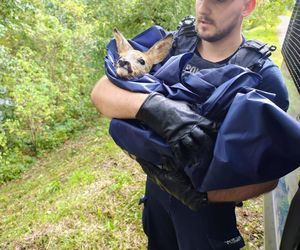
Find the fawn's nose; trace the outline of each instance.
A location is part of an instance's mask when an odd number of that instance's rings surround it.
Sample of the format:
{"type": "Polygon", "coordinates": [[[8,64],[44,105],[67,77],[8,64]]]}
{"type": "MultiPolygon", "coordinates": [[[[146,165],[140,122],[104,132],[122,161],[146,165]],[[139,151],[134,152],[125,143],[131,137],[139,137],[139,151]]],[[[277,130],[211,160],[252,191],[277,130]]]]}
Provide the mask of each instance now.
{"type": "Polygon", "coordinates": [[[128,61],[121,59],[119,59],[118,62],[119,66],[122,67],[126,66],[130,64],[128,61]]]}

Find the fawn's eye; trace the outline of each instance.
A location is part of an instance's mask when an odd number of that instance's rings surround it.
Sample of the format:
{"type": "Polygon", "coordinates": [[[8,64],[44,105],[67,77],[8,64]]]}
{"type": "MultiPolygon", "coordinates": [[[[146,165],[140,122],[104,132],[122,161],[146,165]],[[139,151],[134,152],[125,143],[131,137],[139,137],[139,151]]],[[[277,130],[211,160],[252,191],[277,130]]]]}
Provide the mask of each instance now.
{"type": "Polygon", "coordinates": [[[145,60],[141,58],[137,60],[141,65],[145,65],[145,60]]]}

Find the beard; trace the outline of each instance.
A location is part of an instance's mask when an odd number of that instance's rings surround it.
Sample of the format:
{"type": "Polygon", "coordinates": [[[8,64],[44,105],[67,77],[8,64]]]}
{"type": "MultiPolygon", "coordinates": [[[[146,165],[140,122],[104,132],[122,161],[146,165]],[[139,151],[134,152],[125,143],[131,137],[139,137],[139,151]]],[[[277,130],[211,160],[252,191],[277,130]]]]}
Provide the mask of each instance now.
{"type": "MultiPolygon", "coordinates": [[[[196,30],[198,37],[202,40],[209,42],[216,42],[221,40],[226,37],[235,29],[239,22],[239,20],[235,19],[235,20],[225,27],[224,27],[221,29],[216,29],[216,31],[214,33],[210,34],[205,34],[205,32],[202,33],[200,29],[198,28],[199,22],[197,18],[196,26],[196,30]]],[[[206,18],[204,20],[209,22],[212,25],[216,27],[215,23],[211,20],[206,18]]],[[[201,20],[204,18],[200,19],[201,20]]]]}

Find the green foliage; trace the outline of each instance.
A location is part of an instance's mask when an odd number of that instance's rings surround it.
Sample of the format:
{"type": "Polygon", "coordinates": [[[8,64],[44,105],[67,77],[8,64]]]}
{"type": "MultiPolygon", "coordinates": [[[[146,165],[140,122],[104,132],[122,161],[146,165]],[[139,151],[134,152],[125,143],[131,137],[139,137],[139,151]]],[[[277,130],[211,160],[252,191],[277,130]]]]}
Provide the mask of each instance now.
{"type": "Polygon", "coordinates": [[[16,177],[32,161],[27,161],[27,156],[35,157],[45,150],[53,148],[67,139],[73,132],[84,128],[97,114],[90,104],[89,95],[91,87],[99,76],[101,71],[99,64],[93,56],[96,52],[94,19],[88,20],[85,11],[86,5],[84,1],[37,1],[7,1],[1,4],[0,39],[0,85],[6,88],[6,96],[12,100],[15,105],[4,112],[1,107],[0,113],[3,118],[1,123],[0,146],[0,183],[16,177]]]}
{"type": "Polygon", "coordinates": [[[257,5],[255,10],[254,11],[250,16],[245,19],[244,25],[244,29],[249,30],[256,27],[261,26],[265,27],[265,29],[268,29],[279,23],[278,16],[283,15],[286,11],[290,10],[294,6],[295,0],[285,0],[281,1],[271,0],[260,0],[262,1],[257,1],[257,5]]]}

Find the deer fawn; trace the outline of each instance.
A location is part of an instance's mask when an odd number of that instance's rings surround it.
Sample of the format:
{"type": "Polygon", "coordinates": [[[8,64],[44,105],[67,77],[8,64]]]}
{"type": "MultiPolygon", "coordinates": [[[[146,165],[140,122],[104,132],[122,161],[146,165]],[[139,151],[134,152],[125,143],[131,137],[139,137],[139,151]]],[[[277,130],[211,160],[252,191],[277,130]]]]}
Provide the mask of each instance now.
{"type": "Polygon", "coordinates": [[[120,32],[116,29],[114,29],[114,35],[116,42],[119,58],[116,64],[116,72],[119,77],[127,79],[131,79],[136,77],[141,76],[149,72],[154,64],[157,64],[164,60],[172,46],[173,39],[173,35],[169,35],[155,43],[148,51],[144,52],[139,51],[134,49],[120,32]]]}

